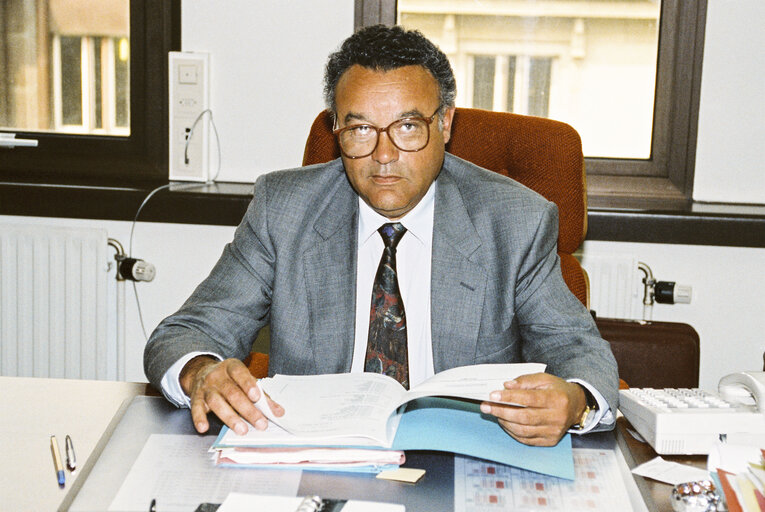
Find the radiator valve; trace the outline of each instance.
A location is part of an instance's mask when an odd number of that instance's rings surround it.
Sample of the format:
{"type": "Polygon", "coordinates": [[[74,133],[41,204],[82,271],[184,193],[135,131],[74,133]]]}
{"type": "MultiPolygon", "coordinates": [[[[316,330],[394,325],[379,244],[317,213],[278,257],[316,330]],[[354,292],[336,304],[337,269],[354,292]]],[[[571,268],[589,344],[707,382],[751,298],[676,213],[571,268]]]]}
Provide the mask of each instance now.
{"type": "Polygon", "coordinates": [[[114,248],[116,252],[114,259],[117,261],[117,273],[116,277],[118,281],[122,281],[126,280],[150,282],[154,279],[156,272],[155,266],[141,259],[131,258],[126,255],[124,249],[119,241],[109,237],[108,244],[114,248]]]}
{"type": "Polygon", "coordinates": [[[687,304],[691,302],[692,287],[685,285],[676,285],[676,283],[671,281],[656,281],[654,288],[654,297],[657,303],[669,304],[682,303],[687,304]]]}
{"type": "Polygon", "coordinates": [[[658,303],[667,304],[683,303],[688,304],[691,302],[692,290],[692,286],[682,285],[678,285],[673,281],[660,281],[655,279],[649,266],[642,262],[638,262],[638,268],[645,275],[642,280],[644,287],[643,303],[645,308],[652,306],[654,302],[658,303]]]}
{"type": "Polygon", "coordinates": [[[156,270],[154,265],[143,260],[134,258],[123,258],[119,263],[118,269],[120,276],[124,279],[136,281],[144,281],[149,282],[153,280],[156,274],[156,270]]]}

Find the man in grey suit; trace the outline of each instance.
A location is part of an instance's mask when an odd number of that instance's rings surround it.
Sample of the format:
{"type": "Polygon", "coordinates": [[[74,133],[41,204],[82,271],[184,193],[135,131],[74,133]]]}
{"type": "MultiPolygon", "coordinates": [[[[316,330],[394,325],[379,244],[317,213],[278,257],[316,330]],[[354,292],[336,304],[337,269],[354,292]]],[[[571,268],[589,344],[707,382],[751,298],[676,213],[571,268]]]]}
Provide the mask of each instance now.
{"type": "MultiPolygon", "coordinates": [[[[242,363],[261,327],[271,325],[270,373],[311,374],[377,370],[392,364],[414,386],[436,372],[462,365],[529,361],[547,363],[547,373],[524,376],[507,382],[491,398],[527,405],[524,409],[483,402],[482,411],[495,415],[508,434],[526,444],[553,445],[568,431],[584,432],[614,428],[618,381],[615,360],[589,314],[563,283],[556,251],[558,224],[556,206],[518,183],[445,153],[454,112],[455,82],[447,57],[420,33],[376,25],[354,34],[329,58],[325,76],[325,94],[343,156],[329,163],[263,175],[255,183],[255,196],[233,239],[212,271],[178,312],[164,320],[149,339],[144,358],[146,375],[174,404],[189,406],[197,431],[208,430],[207,413],[212,412],[238,433],[247,428],[243,420],[264,429],[268,421],[252,403],[261,397],[256,382],[242,363]],[[403,360],[372,354],[370,318],[382,303],[398,305],[406,305],[388,326],[404,330],[403,360]],[[393,260],[381,265],[394,270],[394,297],[380,295],[376,270],[387,245],[378,233],[393,227],[404,232],[392,247],[393,260]]],[[[276,415],[284,414],[281,407],[268,399],[276,415]]]]}

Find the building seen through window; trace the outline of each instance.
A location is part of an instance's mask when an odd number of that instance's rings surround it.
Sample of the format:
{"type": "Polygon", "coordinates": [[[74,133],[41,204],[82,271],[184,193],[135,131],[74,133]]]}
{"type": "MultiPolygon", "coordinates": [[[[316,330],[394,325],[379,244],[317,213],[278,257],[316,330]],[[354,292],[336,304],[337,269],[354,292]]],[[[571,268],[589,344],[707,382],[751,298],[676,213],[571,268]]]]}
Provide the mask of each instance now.
{"type": "Polygon", "coordinates": [[[0,129],[15,131],[113,135],[126,136],[130,134],[130,55],[129,0],[4,0],[0,5],[0,129]]]}
{"type": "Polygon", "coordinates": [[[436,43],[449,57],[457,79],[457,105],[553,118],[571,124],[581,135],[586,157],[650,159],[657,67],[659,18],[661,9],[660,0],[552,0],[544,2],[528,0],[397,0],[398,23],[408,28],[416,28],[436,43]]]}

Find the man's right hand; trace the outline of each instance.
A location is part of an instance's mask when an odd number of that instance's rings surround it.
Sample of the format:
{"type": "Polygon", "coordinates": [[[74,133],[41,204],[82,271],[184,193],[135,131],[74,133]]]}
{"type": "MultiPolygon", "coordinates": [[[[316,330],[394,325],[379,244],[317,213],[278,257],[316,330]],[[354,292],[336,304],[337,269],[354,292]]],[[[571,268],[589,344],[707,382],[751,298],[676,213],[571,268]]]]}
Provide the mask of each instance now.
{"type": "MultiPolygon", "coordinates": [[[[220,361],[209,356],[199,356],[191,360],[185,365],[180,374],[180,383],[183,390],[191,399],[191,414],[196,430],[200,433],[205,433],[209,428],[207,414],[212,411],[230,428],[240,435],[244,435],[247,431],[245,420],[261,431],[267,428],[268,420],[253,404],[260,399],[260,390],[256,385],[257,379],[253,377],[248,368],[239,359],[228,359],[220,361]]],[[[281,416],[285,413],[283,408],[266,396],[269,405],[275,416],[281,416]]]]}

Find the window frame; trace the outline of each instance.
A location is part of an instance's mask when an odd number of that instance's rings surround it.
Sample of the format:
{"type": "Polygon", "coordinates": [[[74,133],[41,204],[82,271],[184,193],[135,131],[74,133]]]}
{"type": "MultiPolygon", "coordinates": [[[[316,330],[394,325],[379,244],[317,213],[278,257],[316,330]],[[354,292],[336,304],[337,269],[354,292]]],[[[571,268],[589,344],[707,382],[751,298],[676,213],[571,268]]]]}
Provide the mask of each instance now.
{"type": "Polygon", "coordinates": [[[37,148],[18,147],[11,149],[0,149],[2,160],[0,167],[3,181],[13,182],[108,186],[132,184],[136,185],[167,180],[168,128],[168,92],[167,51],[180,49],[180,0],[155,1],[149,0],[130,0],[130,136],[118,136],[18,131],[3,128],[2,133],[15,133],[18,138],[38,139],[37,148]]]}
{"type": "MultiPolygon", "coordinates": [[[[590,206],[637,207],[664,205],[675,208],[688,204],[692,201],[704,36],[706,22],[707,0],[689,2],[682,0],[662,0],[659,33],[659,42],[651,151],[650,159],[585,158],[590,206]]],[[[397,0],[355,0],[355,29],[379,23],[393,25],[397,19],[397,0]]]]}

